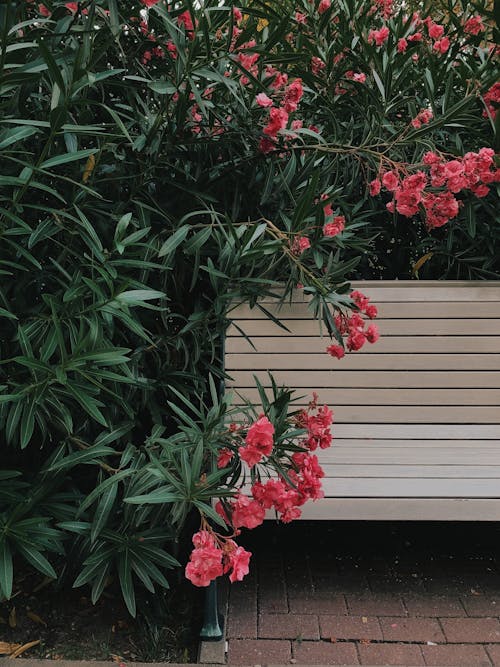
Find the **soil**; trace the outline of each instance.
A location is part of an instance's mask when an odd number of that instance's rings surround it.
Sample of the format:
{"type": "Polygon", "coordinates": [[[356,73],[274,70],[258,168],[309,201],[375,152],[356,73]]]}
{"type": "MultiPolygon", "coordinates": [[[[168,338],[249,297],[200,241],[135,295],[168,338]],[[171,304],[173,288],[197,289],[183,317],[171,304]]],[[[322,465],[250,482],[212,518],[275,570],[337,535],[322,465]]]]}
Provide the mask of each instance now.
{"type": "Polygon", "coordinates": [[[130,617],[118,591],[112,582],[95,606],[91,603],[89,590],[84,588],[59,590],[54,583],[40,575],[27,574],[19,577],[11,600],[0,604],[0,649],[7,655],[7,644],[24,646],[32,642],[37,644],[21,652],[23,658],[108,660],[123,664],[128,661],[159,662],[196,662],[199,633],[202,621],[203,593],[186,581],[181,581],[173,590],[139,599],[137,619],[130,617]]]}

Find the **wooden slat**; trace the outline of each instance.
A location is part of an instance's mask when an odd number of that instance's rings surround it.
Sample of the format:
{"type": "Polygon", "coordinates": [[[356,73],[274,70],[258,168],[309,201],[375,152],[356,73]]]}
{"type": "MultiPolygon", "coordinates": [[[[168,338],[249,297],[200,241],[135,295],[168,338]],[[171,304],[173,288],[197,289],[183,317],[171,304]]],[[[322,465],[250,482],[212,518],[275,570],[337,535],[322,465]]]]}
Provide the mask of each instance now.
{"type": "MultiPolygon", "coordinates": [[[[425,301],[460,302],[468,301],[481,302],[500,301],[500,281],[390,281],[355,281],[351,283],[353,289],[359,290],[371,298],[372,303],[425,301]]],[[[302,290],[295,290],[288,301],[300,303],[309,300],[302,290]]],[[[276,298],[264,297],[263,302],[276,302],[276,298]]]]}
{"type": "MultiPolygon", "coordinates": [[[[337,406],[344,405],[352,405],[357,401],[359,405],[376,405],[380,406],[389,405],[441,405],[464,406],[474,405],[491,406],[500,406],[500,389],[417,389],[357,389],[347,388],[327,389],[323,388],[319,394],[320,403],[328,405],[335,411],[337,406]]],[[[257,388],[247,388],[242,393],[246,399],[255,404],[260,404],[260,398],[257,388]]],[[[307,405],[312,398],[312,391],[299,390],[296,395],[299,399],[295,405],[300,406],[307,405]]],[[[232,404],[238,405],[244,403],[243,398],[236,394],[232,404]]],[[[270,398],[273,392],[266,388],[266,393],[270,398]]]]}
{"type": "Polygon", "coordinates": [[[482,465],[431,465],[427,464],[421,465],[343,464],[330,464],[322,466],[326,477],[345,478],[396,478],[400,479],[407,478],[451,478],[477,478],[500,479],[500,462],[497,458],[497,465],[491,465],[487,463],[482,465]]]}
{"type": "Polygon", "coordinates": [[[357,424],[334,424],[334,436],[341,438],[370,438],[379,439],[383,438],[416,440],[425,439],[434,440],[438,439],[487,440],[500,440],[500,429],[499,425],[453,424],[379,424],[359,423],[357,424]]]}
{"type": "MultiPolygon", "coordinates": [[[[434,318],[426,319],[389,319],[381,320],[377,323],[381,336],[408,336],[451,335],[456,336],[460,335],[471,336],[491,335],[495,328],[491,321],[486,319],[438,319],[434,318]]],[[[280,321],[286,329],[282,328],[271,320],[238,320],[238,325],[248,337],[259,336],[278,336],[284,338],[292,336],[318,336],[319,331],[319,323],[313,319],[284,319],[280,321]]],[[[241,336],[240,332],[234,325],[230,325],[227,330],[227,336],[241,336]]],[[[323,326],[323,332],[327,338],[325,330],[323,326]]]]}
{"type": "MultiPolygon", "coordinates": [[[[409,373],[405,371],[348,371],[336,370],[312,371],[305,373],[298,373],[294,371],[283,370],[274,373],[276,382],[296,389],[307,388],[309,392],[323,388],[343,387],[352,388],[448,388],[500,388],[500,372],[496,371],[416,371],[409,373]]],[[[246,387],[255,387],[253,371],[231,371],[231,380],[227,381],[227,388],[238,387],[241,391],[246,387]]],[[[270,386],[269,378],[263,372],[257,373],[264,385],[270,386]]]]}
{"type": "MultiPolygon", "coordinates": [[[[356,355],[386,354],[387,353],[402,354],[418,352],[433,353],[500,353],[500,336],[420,336],[417,340],[407,336],[381,337],[374,345],[365,345],[356,355]]],[[[284,348],[283,340],[280,336],[266,337],[253,336],[252,341],[254,348],[244,337],[227,337],[225,346],[226,354],[254,354],[260,352],[265,352],[269,354],[282,353],[284,348]]],[[[287,337],[286,349],[289,354],[306,353],[325,353],[326,348],[332,342],[327,336],[318,336],[287,337]]]]}
{"type": "Polygon", "coordinates": [[[500,487],[498,480],[485,478],[481,479],[410,479],[375,479],[365,478],[361,479],[325,478],[322,485],[326,497],[392,497],[396,498],[403,497],[437,497],[498,498],[500,501],[500,487]]]}
{"type": "MultiPolygon", "coordinates": [[[[341,365],[343,371],[356,370],[457,370],[500,370],[500,354],[397,354],[359,355],[355,354],[346,355],[342,360],[341,365]]],[[[276,370],[280,369],[301,370],[329,370],[333,362],[329,356],[324,352],[319,354],[295,354],[281,353],[270,355],[264,352],[244,355],[238,354],[226,354],[226,368],[233,369],[276,370]]],[[[337,361],[336,368],[340,365],[337,361]]]]}
{"type": "Polygon", "coordinates": [[[359,448],[353,449],[334,446],[327,450],[316,452],[321,465],[330,465],[334,466],[352,464],[390,467],[409,465],[419,466],[427,465],[444,466],[453,464],[462,466],[477,465],[485,466],[494,465],[500,465],[500,449],[471,448],[458,448],[454,450],[437,446],[433,449],[417,446],[413,449],[405,447],[398,448],[394,447],[375,446],[366,449],[359,448]]]}
{"type": "MultiPolygon", "coordinates": [[[[499,406],[469,406],[466,411],[462,406],[392,406],[388,405],[382,406],[341,406],[335,408],[335,423],[355,423],[362,421],[372,424],[392,424],[396,425],[405,424],[495,424],[500,425],[500,411],[499,406]]],[[[500,438],[500,426],[497,431],[500,438]]]]}
{"type": "MultiPolygon", "coordinates": [[[[500,301],[486,302],[475,302],[470,302],[383,302],[379,304],[373,303],[377,306],[378,312],[377,321],[387,318],[441,318],[486,318],[491,319],[500,318],[500,301]]],[[[313,317],[313,311],[309,306],[309,302],[289,303],[268,303],[261,303],[264,308],[279,319],[305,319],[313,317]]],[[[265,312],[257,307],[252,308],[246,304],[242,304],[229,311],[228,317],[233,320],[257,319],[262,320],[269,319],[265,312]]]]}
{"type": "MultiPolygon", "coordinates": [[[[394,454],[391,450],[403,448],[407,450],[414,450],[419,451],[423,449],[428,448],[435,450],[442,450],[451,449],[455,450],[470,449],[472,453],[479,452],[484,452],[491,456],[496,456],[500,449],[500,435],[498,440],[490,440],[446,439],[442,438],[438,439],[401,439],[345,438],[335,437],[333,443],[333,447],[327,451],[332,452],[336,452],[343,448],[347,448],[351,451],[367,448],[372,451],[382,448],[387,449],[387,455],[389,461],[394,454]]],[[[336,435],[337,428],[334,424],[333,430],[336,435]]],[[[320,452],[323,457],[328,455],[320,452]]],[[[449,450],[447,455],[450,456],[449,450]]],[[[429,455],[424,453],[423,456],[429,455]]]]}
{"type": "MultiPolygon", "coordinates": [[[[401,521],[411,520],[424,521],[500,521],[500,503],[498,499],[469,499],[461,497],[455,498],[406,498],[325,498],[315,502],[308,502],[301,508],[302,514],[301,519],[308,520],[368,520],[372,521],[381,520],[388,521],[392,520],[401,521]]],[[[268,518],[273,520],[274,514],[269,511],[268,518]]]]}

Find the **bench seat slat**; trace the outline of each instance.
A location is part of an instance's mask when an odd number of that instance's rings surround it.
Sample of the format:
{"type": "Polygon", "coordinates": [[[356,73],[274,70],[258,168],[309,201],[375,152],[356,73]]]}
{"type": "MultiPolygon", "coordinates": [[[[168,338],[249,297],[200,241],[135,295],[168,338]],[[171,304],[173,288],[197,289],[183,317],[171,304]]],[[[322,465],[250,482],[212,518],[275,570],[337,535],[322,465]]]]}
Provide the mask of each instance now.
{"type": "MultiPolygon", "coordinates": [[[[391,319],[387,318],[376,322],[381,335],[413,336],[412,337],[435,335],[459,335],[472,336],[491,335],[495,321],[484,319],[462,319],[458,318],[438,319],[434,318],[424,319],[391,319]]],[[[282,323],[286,329],[279,326],[270,319],[256,320],[239,320],[238,325],[249,337],[258,336],[278,336],[284,338],[297,336],[318,336],[319,324],[311,319],[283,319],[282,323]]],[[[241,335],[234,325],[230,325],[227,331],[227,337],[241,335]]],[[[327,333],[323,326],[323,332],[328,340],[327,333]]]]}
{"type": "MultiPolygon", "coordinates": [[[[318,456],[324,465],[349,465],[347,464],[382,466],[389,468],[393,466],[415,465],[459,465],[463,466],[474,465],[500,465],[500,449],[496,448],[462,448],[455,450],[439,447],[431,449],[417,446],[413,449],[405,448],[389,448],[382,445],[375,445],[371,448],[361,449],[339,448],[334,445],[328,452],[320,452],[318,456]]],[[[499,445],[500,441],[496,441],[499,445]]]]}
{"type": "MultiPolygon", "coordinates": [[[[488,336],[420,336],[417,340],[408,336],[387,336],[379,339],[376,345],[365,345],[355,356],[360,356],[382,354],[403,354],[420,352],[428,354],[441,353],[453,354],[482,353],[500,353],[500,337],[488,336]]],[[[227,337],[225,349],[227,354],[255,354],[255,350],[262,353],[273,354],[282,353],[284,345],[281,335],[266,337],[252,336],[253,349],[247,340],[242,337],[227,337]]],[[[298,336],[286,339],[286,349],[289,354],[314,353],[325,355],[326,348],[331,342],[328,337],[316,335],[312,336],[298,336]]]]}
{"type": "MultiPolygon", "coordinates": [[[[403,319],[428,318],[464,318],[468,317],[481,318],[500,318],[500,301],[476,302],[424,302],[383,302],[377,304],[378,314],[377,320],[389,318],[403,319]]],[[[313,312],[310,308],[308,302],[303,301],[291,304],[287,302],[279,305],[263,301],[262,306],[274,315],[286,319],[305,319],[311,317],[313,312]]],[[[252,308],[246,304],[241,304],[229,312],[229,319],[245,320],[249,319],[260,320],[268,319],[267,315],[257,307],[252,308]]]]}
{"type": "MultiPolygon", "coordinates": [[[[310,371],[306,373],[286,370],[274,372],[276,382],[293,388],[312,390],[337,387],[354,388],[420,388],[424,390],[428,388],[500,388],[500,371],[414,371],[410,373],[406,371],[350,371],[336,370],[310,371]]],[[[245,370],[235,370],[227,369],[233,379],[227,381],[227,389],[235,387],[242,391],[246,388],[255,387],[254,372],[245,370]]],[[[264,386],[271,386],[265,373],[260,372],[260,378],[264,386]]]]}
{"type": "MultiPolygon", "coordinates": [[[[459,367],[463,370],[500,370],[500,354],[440,354],[436,355],[422,353],[418,354],[407,354],[349,355],[341,361],[342,371],[357,370],[409,370],[455,370],[459,367]]],[[[278,353],[271,356],[265,352],[250,354],[225,355],[230,368],[245,370],[251,369],[260,370],[322,370],[327,369],[333,363],[328,355],[324,352],[319,354],[312,353],[308,354],[300,353],[296,354],[278,353]]]]}
{"type": "Polygon", "coordinates": [[[345,464],[339,463],[323,465],[325,476],[335,478],[398,478],[433,478],[437,479],[444,478],[477,478],[484,479],[484,478],[500,480],[500,458],[497,456],[495,465],[488,463],[481,465],[457,465],[435,465],[431,464],[415,465],[409,465],[399,464],[395,465],[369,464],[345,464]]]}
{"type": "Polygon", "coordinates": [[[500,439],[500,427],[496,424],[417,424],[384,424],[362,423],[352,424],[338,423],[334,425],[335,437],[344,438],[392,438],[396,439],[405,438],[412,440],[428,439],[433,440],[441,438],[447,439],[480,440],[486,439],[495,440],[500,439]]]}
{"type": "Polygon", "coordinates": [[[437,479],[413,479],[409,478],[401,479],[382,478],[384,479],[360,478],[349,479],[328,477],[323,479],[323,486],[326,497],[391,497],[395,498],[404,497],[455,497],[459,496],[471,498],[500,498],[500,491],[498,479],[483,478],[472,479],[468,478],[458,479],[441,478],[437,479]]]}
{"type": "MultiPolygon", "coordinates": [[[[361,405],[367,406],[372,405],[385,406],[410,405],[431,406],[436,405],[459,406],[496,406],[500,412],[500,389],[427,389],[423,391],[417,388],[385,389],[371,389],[333,388],[331,389],[322,389],[320,398],[321,403],[334,407],[334,412],[342,405],[353,405],[356,401],[361,405]]],[[[311,390],[297,391],[297,407],[302,407],[307,405],[311,397],[311,390]]],[[[245,398],[255,404],[259,402],[258,390],[253,388],[245,389],[245,398]]],[[[232,404],[237,405],[244,403],[244,399],[236,394],[232,404]]],[[[272,391],[267,389],[266,394],[271,397],[272,391]]]]}
{"type": "MultiPolygon", "coordinates": [[[[367,498],[324,498],[317,502],[307,503],[302,508],[302,518],[318,520],[365,520],[374,521],[381,520],[385,521],[396,520],[445,521],[500,521],[500,503],[498,498],[488,499],[466,498],[460,493],[454,498],[367,498]]],[[[269,512],[268,518],[274,518],[273,513],[269,512]]]]}

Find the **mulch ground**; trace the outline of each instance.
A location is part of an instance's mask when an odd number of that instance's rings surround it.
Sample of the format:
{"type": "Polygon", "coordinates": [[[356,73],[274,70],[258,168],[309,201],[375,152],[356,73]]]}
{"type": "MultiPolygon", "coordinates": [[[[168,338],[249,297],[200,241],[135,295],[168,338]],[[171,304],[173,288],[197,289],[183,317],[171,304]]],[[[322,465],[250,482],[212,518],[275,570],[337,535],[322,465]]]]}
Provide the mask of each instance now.
{"type": "Polygon", "coordinates": [[[40,575],[27,574],[16,579],[14,595],[11,600],[0,604],[0,659],[9,653],[19,654],[24,658],[49,658],[57,660],[107,660],[122,664],[130,661],[159,662],[196,662],[203,601],[202,594],[187,582],[177,587],[175,592],[148,597],[140,602],[141,610],[135,620],[130,617],[114,584],[110,584],[97,604],[93,606],[87,588],[73,589],[69,586],[62,590],[40,575]]]}
{"type": "Polygon", "coordinates": [[[272,664],[373,665],[428,665],[483,666],[500,665],[500,526],[488,523],[425,523],[297,522],[284,527],[268,521],[264,526],[245,535],[240,541],[253,552],[250,575],[242,582],[231,586],[227,627],[228,663],[232,665],[272,664]]]}

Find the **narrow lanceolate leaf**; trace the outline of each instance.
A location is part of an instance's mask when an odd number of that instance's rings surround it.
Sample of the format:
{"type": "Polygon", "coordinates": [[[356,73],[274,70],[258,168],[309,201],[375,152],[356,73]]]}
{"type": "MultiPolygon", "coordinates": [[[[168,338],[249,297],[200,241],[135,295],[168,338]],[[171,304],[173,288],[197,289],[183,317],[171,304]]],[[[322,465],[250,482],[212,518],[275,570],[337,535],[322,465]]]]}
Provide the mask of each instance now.
{"type": "Polygon", "coordinates": [[[10,598],[12,592],[13,580],[13,570],[12,555],[5,535],[0,542],[0,591],[6,599],[10,598]]]}
{"type": "Polygon", "coordinates": [[[46,169],[64,164],[71,162],[88,158],[90,155],[94,155],[99,149],[86,149],[72,153],[66,153],[54,156],[42,163],[41,168],[46,169]]]}
{"type": "Polygon", "coordinates": [[[118,490],[118,480],[115,480],[115,483],[103,493],[96,509],[94,521],[91,530],[91,542],[94,542],[106,524],[116,499],[118,490]]]}
{"type": "Polygon", "coordinates": [[[124,303],[133,304],[138,304],[145,301],[163,298],[166,296],[164,292],[162,292],[155,290],[144,290],[139,289],[135,290],[131,290],[125,291],[119,294],[115,298],[116,300],[124,303]]]}
{"type": "Polygon", "coordinates": [[[127,608],[132,617],[135,617],[136,613],[136,604],[135,595],[132,577],[131,560],[130,552],[126,549],[120,556],[118,560],[118,570],[120,585],[125,603],[126,603],[127,608]]]}
{"type": "Polygon", "coordinates": [[[17,548],[20,553],[30,565],[43,574],[54,579],[58,577],[53,567],[40,551],[30,545],[17,543],[17,548]]]}
{"type": "Polygon", "coordinates": [[[190,229],[190,225],[184,225],[168,238],[162,246],[159,252],[160,257],[167,255],[173,252],[186,238],[188,234],[190,229]]]}

